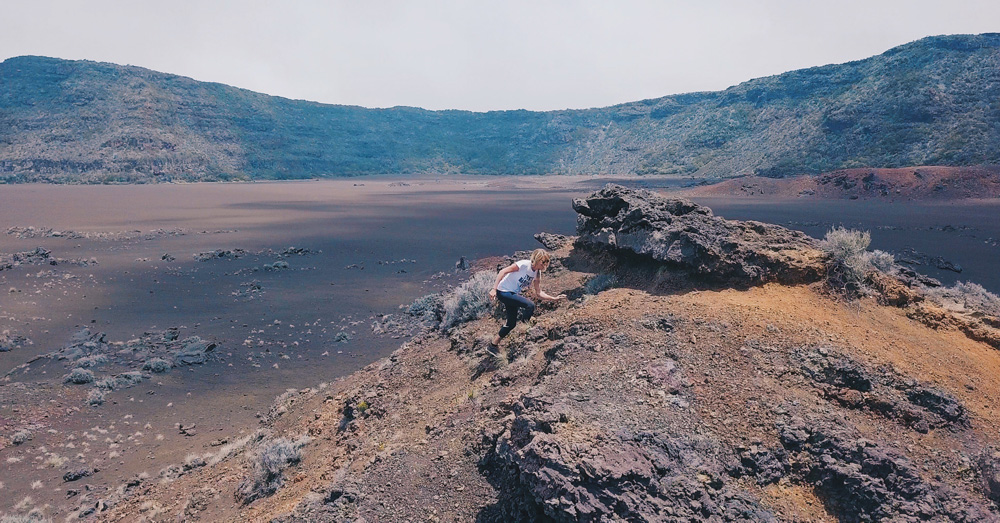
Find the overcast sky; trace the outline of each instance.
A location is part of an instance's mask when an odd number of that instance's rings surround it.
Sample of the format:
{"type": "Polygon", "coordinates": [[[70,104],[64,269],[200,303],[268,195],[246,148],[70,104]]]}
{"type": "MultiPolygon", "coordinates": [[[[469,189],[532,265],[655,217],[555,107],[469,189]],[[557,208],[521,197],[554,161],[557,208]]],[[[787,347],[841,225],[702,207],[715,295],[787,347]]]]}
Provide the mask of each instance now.
{"type": "Polygon", "coordinates": [[[526,108],[536,110],[595,107],[691,91],[719,90],[749,79],[801,68],[860,59],[929,35],[1000,32],[1000,0],[834,0],[547,1],[543,0],[389,1],[365,0],[340,1],[90,0],[15,0],[3,2],[0,59],[22,55],[38,55],[129,64],[292,98],[371,107],[408,106],[481,110],[526,108]]]}

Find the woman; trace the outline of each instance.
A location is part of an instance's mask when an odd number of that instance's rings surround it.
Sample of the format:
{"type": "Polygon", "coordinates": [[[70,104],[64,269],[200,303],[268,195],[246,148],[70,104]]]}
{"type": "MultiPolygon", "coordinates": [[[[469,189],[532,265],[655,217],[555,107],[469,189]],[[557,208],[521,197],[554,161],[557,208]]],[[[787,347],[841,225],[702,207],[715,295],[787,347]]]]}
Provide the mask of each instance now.
{"type": "Polygon", "coordinates": [[[504,337],[513,329],[517,322],[519,308],[524,308],[522,319],[527,322],[535,311],[535,303],[520,294],[530,287],[539,299],[547,301],[555,301],[567,298],[564,293],[554,297],[540,291],[540,273],[547,269],[550,263],[550,254],[543,249],[537,249],[530,254],[530,259],[518,261],[500,271],[493,286],[489,292],[489,296],[492,301],[498,299],[504,304],[506,312],[506,322],[492,341],[490,349],[496,354],[496,348],[504,337]]]}

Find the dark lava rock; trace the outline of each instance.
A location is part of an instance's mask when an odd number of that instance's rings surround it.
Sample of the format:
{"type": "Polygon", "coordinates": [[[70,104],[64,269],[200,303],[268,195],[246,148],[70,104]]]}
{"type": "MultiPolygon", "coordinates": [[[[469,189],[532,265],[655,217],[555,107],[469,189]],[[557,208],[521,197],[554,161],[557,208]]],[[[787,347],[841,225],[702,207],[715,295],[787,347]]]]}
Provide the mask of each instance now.
{"type": "Polygon", "coordinates": [[[193,336],[180,341],[181,347],[173,352],[175,358],[175,362],[179,365],[185,365],[202,364],[208,361],[210,353],[216,348],[216,344],[211,342],[206,341],[197,336],[193,336]]]}
{"type": "Polygon", "coordinates": [[[534,238],[548,250],[559,250],[572,240],[572,238],[564,235],[549,233],[545,232],[541,232],[534,235],[534,238]]]}
{"type": "Polygon", "coordinates": [[[826,254],[818,249],[816,240],[802,233],[774,225],[751,221],[733,221],[714,216],[710,209],[684,199],[666,198],[647,190],[635,190],[609,183],[604,188],[584,199],[574,199],[573,206],[578,214],[578,244],[594,248],[631,253],[683,268],[712,280],[730,283],[757,284],[772,281],[795,283],[818,281],[825,275],[826,254]]]}
{"type": "Polygon", "coordinates": [[[967,426],[969,422],[966,410],[959,400],[952,395],[937,388],[924,386],[917,386],[906,391],[906,395],[910,402],[925,408],[950,423],[967,426]]]}
{"type": "Polygon", "coordinates": [[[958,399],[945,391],[907,379],[888,368],[871,369],[832,348],[821,347],[814,349],[799,350],[796,354],[803,371],[823,392],[825,396],[848,408],[855,409],[865,408],[886,418],[898,421],[921,433],[927,433],[931,428],[944,427],[955,429],[969,426],[967,411],[958,399]]]}
{"type": "Polygon", "coordinates": [[[70,482],[78,480],[85,477],[91,476],[93,473],[92,469],[87,468],[71,471],[65,473],[62,478],[64,482],[70,482]]]}
{"type": "Polygon", "coordinates": [[[206,261],[214,259],[236,259],[244,256],[248,254],[247,250],[236,248],[238,249],[226,250],[218,249],[216,250],[197,253],[192,256],[198,261],[206,261]]]}
{"type": "Polygon", "coordinates": [[[996,503],[1000,503],[1000,451],[993,449],[986,449],[980,457],[978,464],[982,480],[984,491],[988,497],[996,503]]]}
{"type": "Polygon", "coordinates": [[[972,499],[941,484],[927,482],[921,476],[917,467],[896,450],[862,438],[844,420],[812,416],[808,421],[797,416],[777,423],[780,439],[786,450],[793,454],[794,473],[814,487],[816,493],[841,521],[948,521],[961,522],[1000,521],[978,500],[972,499]]]}
{"type": "Polygon", "coordinates": [[[351,481],[343,468],[334,473],[334,481],[319,492],[312,492],[305,496],[295,507],[291,513],[273,519],[270,523],[310,523],[319,521],[341,523],[349,523],[361,521],[358,517],[358,505],[364,498],[360,488],[351,481]]]}
{"type": "Polygon", "coordinates": [[[568,427],[560,406],[543,406],[541,400],[523,399],[513,406],[516,416],[496,442],[495,449],[484,458],[483,468],[508,471],[506,479],[497,481],[502,491],[500,504],[491,515],[480,520],[550,520],[561,522],[633,521],[777,521],[773,514],[762,508],[751,496],[728,485],[723,453],[716,442],[691,434],[679,438],[654,432],[583,435],[568,427]]]}
{"type": "Polygon", "coordinates": [[[765,485],[775,483],[785,476],[790,468],[787,459],[787,454],[783,448],[769,449],[758,445],[754,445],[749,447],[737,448],[740,460],[740,466],[734,472],[735,476],[748,475],[754,477],[760,485],[765,485]]]}
{"type": "Polygon", "coordinates": [[[0,331],[0,352],[6,352],[33,344],[31,340],[23,336],[11,334],[8,330],[0,331]]]}
{"type": "Polygon", "coordinates": [[[30,251],[18,252],[10,254],[6,254],[0,253],[0,271],[24,264],[30,264],[34,265],[43,264],[57,265],[58,261],[51,257],[51,252],[38,246],[36,249],[30,251]]]}
{"type": "Polygon", "coordinates": [[[821,348],[803,354],[803,370],[807,376],[818,382],[838,387],[851,389],[862,392],[872,391],[872,379],[864,368],[859,364],[845,357],[830,355],[828,349],[821,348]]]}

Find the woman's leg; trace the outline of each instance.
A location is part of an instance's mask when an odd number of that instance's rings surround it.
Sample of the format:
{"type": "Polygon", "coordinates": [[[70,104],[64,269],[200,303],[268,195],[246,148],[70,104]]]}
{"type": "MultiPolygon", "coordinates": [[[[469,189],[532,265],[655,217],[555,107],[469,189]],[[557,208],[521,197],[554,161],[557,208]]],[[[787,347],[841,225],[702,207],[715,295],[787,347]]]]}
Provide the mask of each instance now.
{"type": "Polygon", "coordinates": [[[499,331],[498,336],[501,339],[508,335],[510,331],[514,328],[517,322],[519,308],[523,307],[525,310],[523,319],[526,321],[531,317],[535,309],[534,303],[530,300],[517,294],[504,292],[496,294],[505,307],[506,317],[506,322],[499,331]]]}

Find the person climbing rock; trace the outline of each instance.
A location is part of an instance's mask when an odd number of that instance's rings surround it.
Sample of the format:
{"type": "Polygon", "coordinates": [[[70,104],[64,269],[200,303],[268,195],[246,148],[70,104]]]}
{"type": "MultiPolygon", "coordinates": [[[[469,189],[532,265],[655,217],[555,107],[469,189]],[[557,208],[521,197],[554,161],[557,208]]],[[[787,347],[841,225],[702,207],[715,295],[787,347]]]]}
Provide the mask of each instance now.
{"type": "Polygon", "coordinates": [[[519,310],[523,309],[521,320],[527,322],[531,318],[535,310],[535,304],[523,294],[530,288],[535,296],[544,301],[554,301],[566,299],[565,293],[554,296],[547,294],[540,289],[540,275],[549,267],[551,258],[549,253],[543,249],[535,249],[527,260],[521,260],[514,263],[499,272],[494,284],[489,292],[490,300],[498,300],[504,305],[506,314],[506,321],[492,341],[488,350],[494,355],[498,355],[498,346],[503,338],[507,336],[517,323],[519,310]]]}

